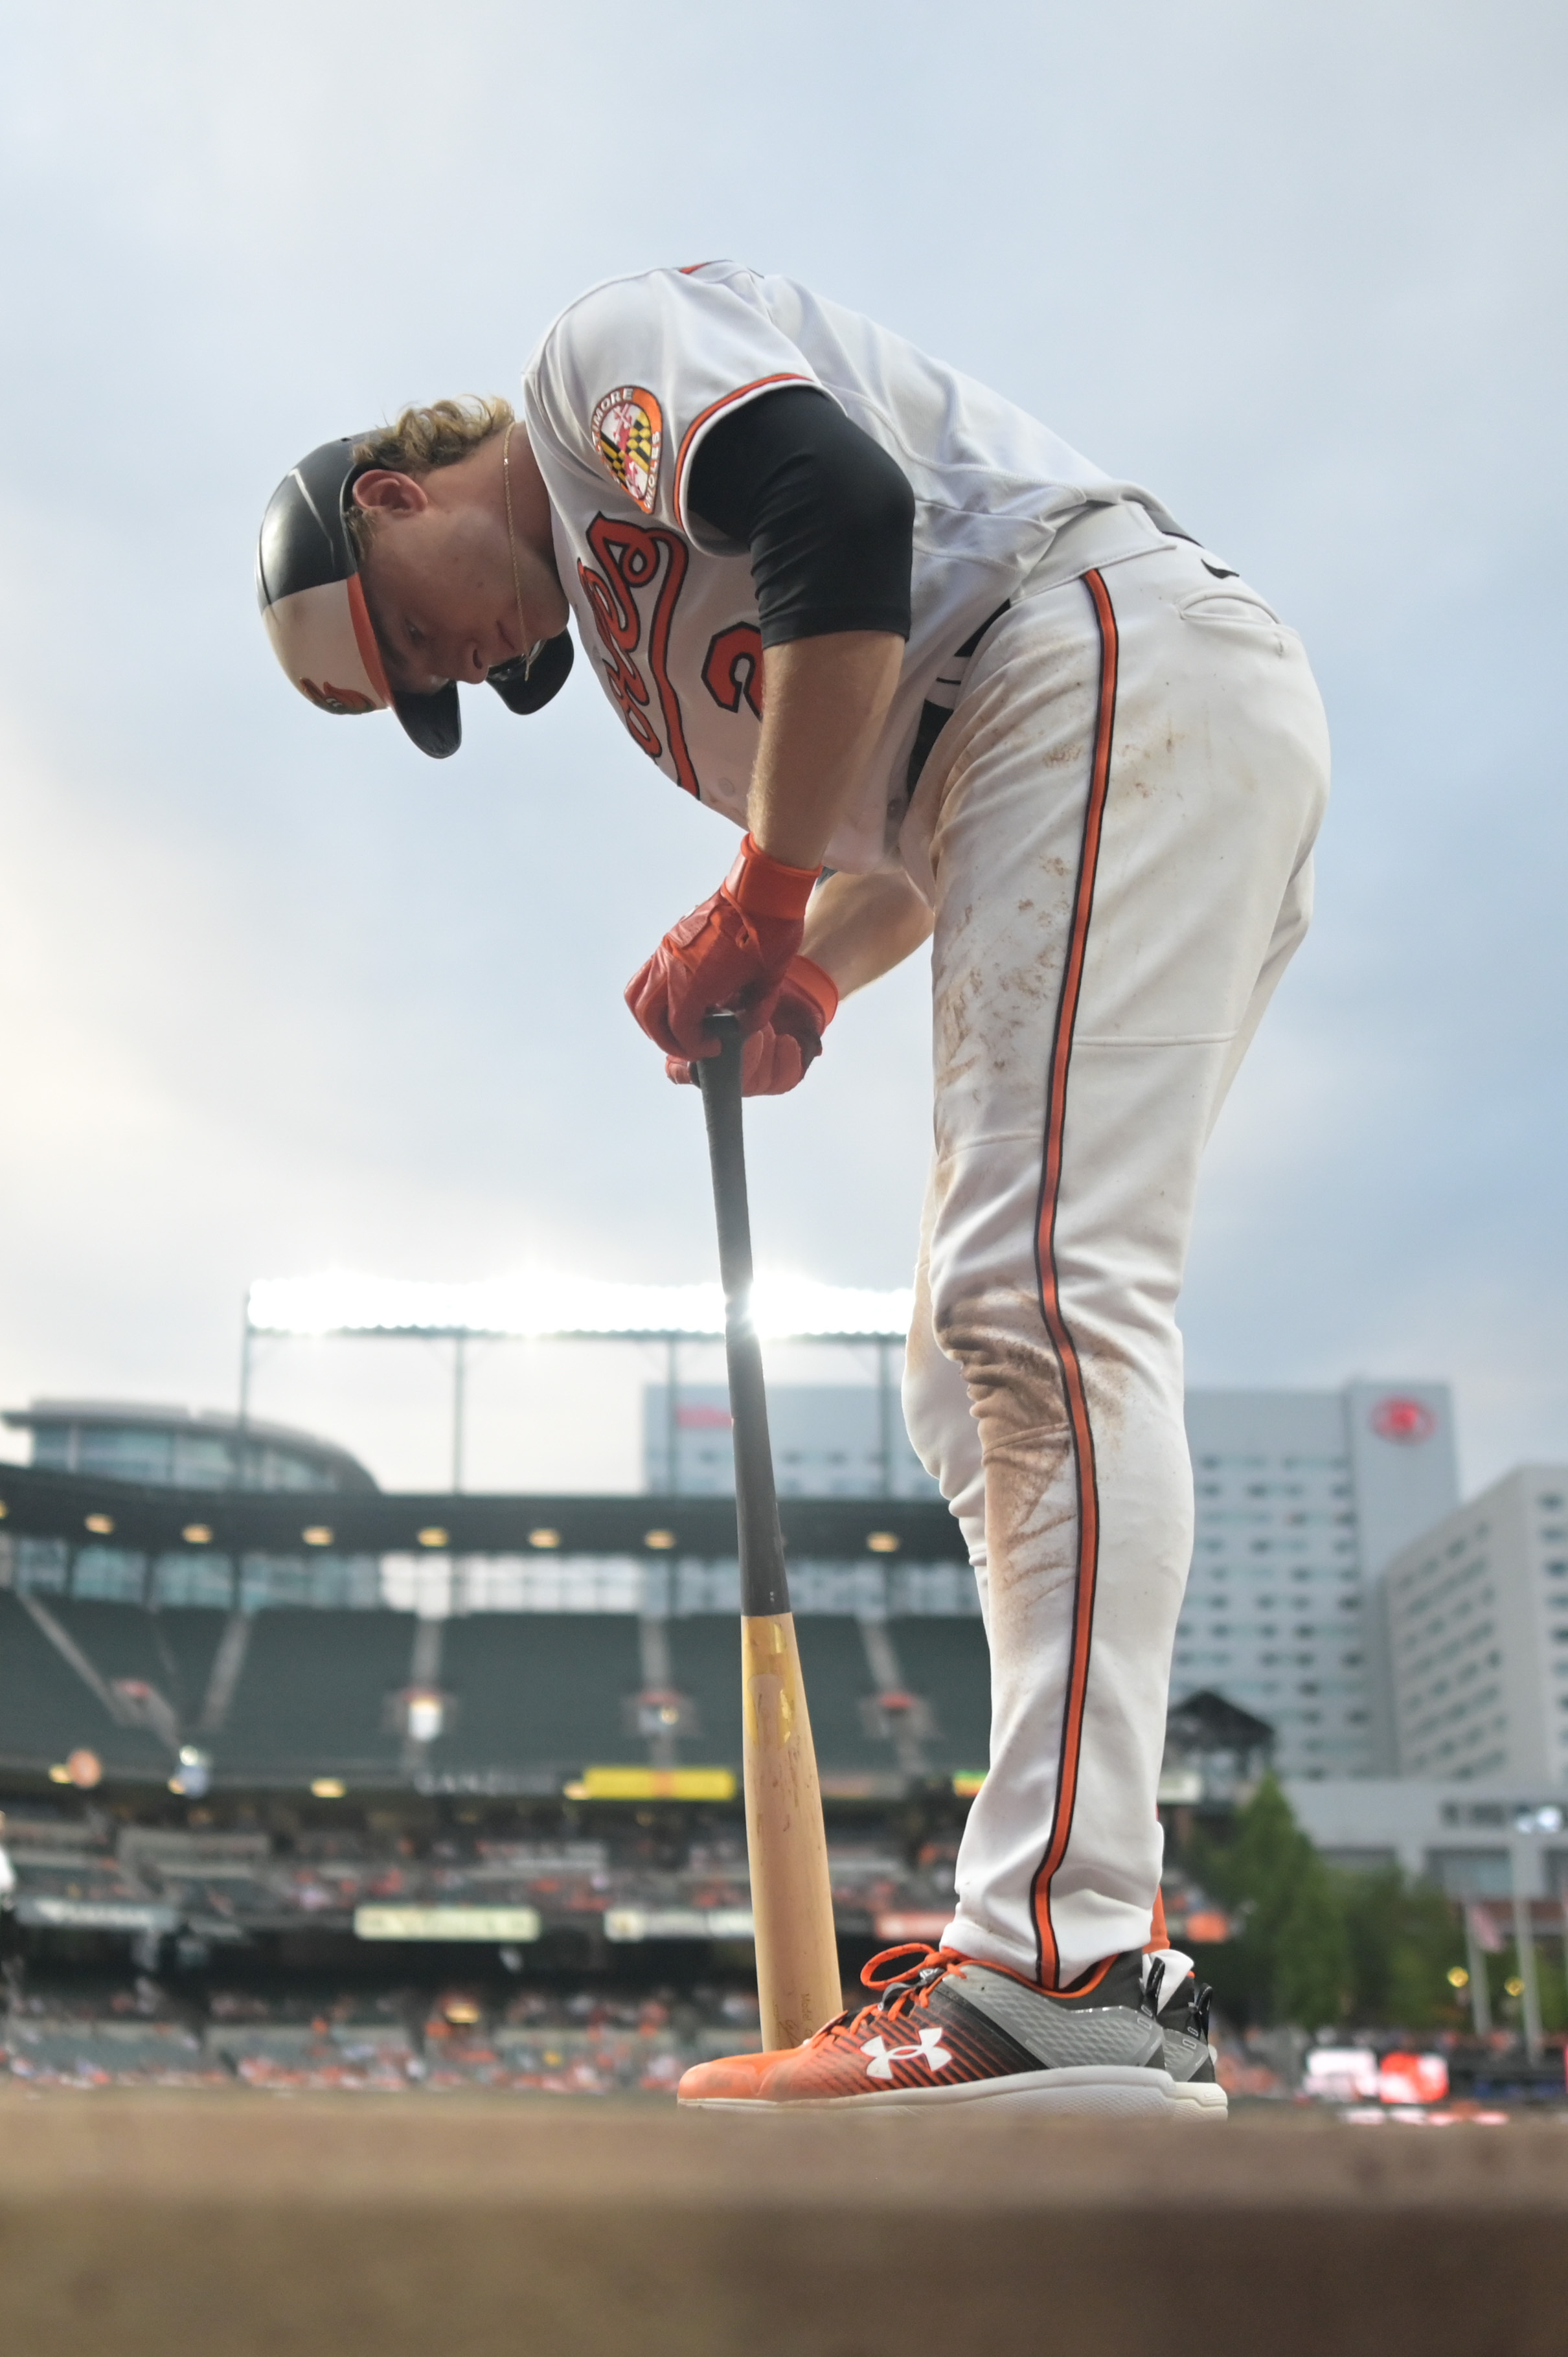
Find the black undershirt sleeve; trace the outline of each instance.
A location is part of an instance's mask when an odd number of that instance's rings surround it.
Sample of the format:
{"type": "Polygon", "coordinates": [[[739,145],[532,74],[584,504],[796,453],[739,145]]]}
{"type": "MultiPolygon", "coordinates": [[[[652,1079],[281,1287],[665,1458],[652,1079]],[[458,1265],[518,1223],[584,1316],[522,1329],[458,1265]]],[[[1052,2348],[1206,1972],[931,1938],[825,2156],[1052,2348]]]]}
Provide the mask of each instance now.
{"type": "Polygon", "coordinates": [[[759,395],[709,429],[692,464],[686,500],[690,511],[717,533],[749,549],[764,647],[844,631],[877,631],[909,637],[915,496],[901,468],[822,391],[795,385],[759,395]]]}

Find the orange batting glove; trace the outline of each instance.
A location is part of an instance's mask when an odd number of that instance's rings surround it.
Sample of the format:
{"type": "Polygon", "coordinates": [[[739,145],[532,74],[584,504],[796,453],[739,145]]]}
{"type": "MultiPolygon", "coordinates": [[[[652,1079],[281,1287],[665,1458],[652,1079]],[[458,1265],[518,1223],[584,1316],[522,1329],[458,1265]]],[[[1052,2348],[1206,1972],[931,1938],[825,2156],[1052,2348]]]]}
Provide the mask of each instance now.
{"type": "MultiPolygon", "coordinates": [[[[784,1093],[797,1086],[822,1050],[822,1034],[838,1008],[839,994],[836,985],[822,968],[803,955],[794,957],[782,982],[769,1021],[743,1041],[742,1092],[745,1096],[784,1093]]],[[[666,1058],[667,1075],[674,1082],[690,1084],[697,1078],[692,1062],[685,1058],[666,1058]]]]}
{"type": "Polygon", "coordinates": [[[669,1058],[703,1059],[718,1053],[718,1044],[704,1030],[709,1015],[721,1010],[736,1012],[745,1033],[755,1033],[769,1021],[785,974],[800,946],[805,908],[821,870],[789,867],[760,849],[747,833],[735,865],[717,893],[672,929],[626,990],[627,1004],[640,1026],[669,1058]]]}

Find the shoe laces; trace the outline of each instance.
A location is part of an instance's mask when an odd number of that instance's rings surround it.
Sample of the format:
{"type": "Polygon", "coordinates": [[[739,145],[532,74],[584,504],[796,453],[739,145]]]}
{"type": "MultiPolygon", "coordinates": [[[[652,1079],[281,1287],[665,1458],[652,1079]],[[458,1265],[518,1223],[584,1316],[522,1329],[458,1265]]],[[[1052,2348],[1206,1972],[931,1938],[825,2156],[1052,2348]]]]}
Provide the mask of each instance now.
{"type": "Polygon", "coordinates": [[[935,1948],[925,1943],[914,1942],[893,1946],[872,1957],[861,1970],[861,1983],[875,1994],[875,2002],[851,2013],[847,2009],[816,2032],[818,2040],[840,2029],[855,2030],[863,2022],[880,2017],[894,2018],[914,2007],[927,2005],[930,1990],[944,1977],[952,1964],[961,1961],[959,1952],[935,1948]],[[886,1975],[879,1975],[879,1968],[907,1957],[921,1959],[886,1975]]]}
{"type": "MultiPolygon", "coordinates": [[[[895,2017],[929,2005],[930,1993],[954,1967],[975,1962],[963,1952],[914,1941],[891,1947],[872,1957],[861,1970],[862,1984],[875,1994],[876,2002],[851,2013],[847,2009],[826,2023],[807,2042],[813,2043],[841,2030],[853,2034],[865,2023],[895,2017]],[[880,1969],[905,1958],[918,1959],[884,1975],[880,1969]]],[[[1038,1996],[1048,1999],[1072,1996],[1099,1985],[1113,1957],[1092,1968],[1065,1991],[1048,1991],[1008,1965],[987,1963],[986,1970],[1002,1973],[1038,1996]]]]}

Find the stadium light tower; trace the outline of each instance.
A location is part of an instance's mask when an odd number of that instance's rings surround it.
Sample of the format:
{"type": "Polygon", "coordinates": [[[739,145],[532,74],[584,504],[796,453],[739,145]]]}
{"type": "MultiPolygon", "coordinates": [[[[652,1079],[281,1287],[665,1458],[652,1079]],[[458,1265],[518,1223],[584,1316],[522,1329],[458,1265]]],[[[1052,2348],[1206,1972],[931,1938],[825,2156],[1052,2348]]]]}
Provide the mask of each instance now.
{"type": "MultiPolygon", "coordinates": [[[[533,1271],[502,1278],[459,1284],[384,1278],[334,1270],[310,1277],[256,1280],[248,1290],[244,1310],[240,1392],[241,1427],[248,1418],[253,1343],[257,1338],[446,1340],[454,1343],[453,1489],[460,1490],[466,1399],[466,1350],[469,1340],[596,1340],[663,1343],[666,1351],[670,1482],[675,1480],[679,1351],[682,1343],[718,1341],[724,1335],[724,1293],[717,1283],[678,1286],[637,1285],[533,1271]]],[[[907,1336],[913,1308],[912,1288],[880,1290],[831,1286],[799,1275],[758,1271],[752,1294],[753,1319],[762,1340],[875,1347],[878,1371],[879,1437],[886,1488],[890,1488],[894,1429],[892,1351],[907,1336]]]]}

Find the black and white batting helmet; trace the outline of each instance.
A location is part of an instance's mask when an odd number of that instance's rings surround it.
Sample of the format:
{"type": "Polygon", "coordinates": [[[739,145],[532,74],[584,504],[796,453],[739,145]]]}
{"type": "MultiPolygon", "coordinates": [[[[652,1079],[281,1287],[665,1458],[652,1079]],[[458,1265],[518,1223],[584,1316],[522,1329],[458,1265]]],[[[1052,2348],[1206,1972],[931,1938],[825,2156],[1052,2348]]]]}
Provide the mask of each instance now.
{"type": "MultiPolygon", "coordinates": [[[[393,708],[409,737],[426,754],[440,759],[457,750],[462,737],[456,683],[449,682],[428,695],[394,691],[388,681],[370,616],[345,510],[355,480],[371,463],[354,455],[362,436],[348,436],[318,447],[291,470],[271,498],[262,522],[257,556],[257,599],[275,653],[291,681],[318,709],[344,716],[393,708]]],[[[573,644],[569,630],[489,673],[488,682],[516,714],[536,712],[558,692],[572,667],[573,644]]]]}

